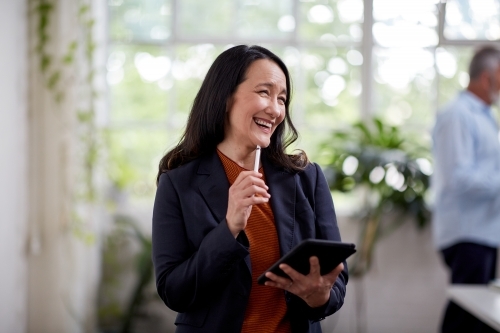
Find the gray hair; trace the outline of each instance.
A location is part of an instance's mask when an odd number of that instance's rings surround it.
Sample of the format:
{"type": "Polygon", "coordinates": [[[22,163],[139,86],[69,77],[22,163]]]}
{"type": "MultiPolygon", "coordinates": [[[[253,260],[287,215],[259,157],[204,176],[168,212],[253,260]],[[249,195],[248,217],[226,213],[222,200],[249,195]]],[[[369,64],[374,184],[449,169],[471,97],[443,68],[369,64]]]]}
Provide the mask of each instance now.
{"type": "Polygon", "coordinates": [[[500,49],[493,46],[484,46],[476,51],[470,63],[469,68],[469,75],[471,80],[476,79],[480,76],[482,72],[486,71],[491,72],[495,71],[500,65],[500,49]]]}

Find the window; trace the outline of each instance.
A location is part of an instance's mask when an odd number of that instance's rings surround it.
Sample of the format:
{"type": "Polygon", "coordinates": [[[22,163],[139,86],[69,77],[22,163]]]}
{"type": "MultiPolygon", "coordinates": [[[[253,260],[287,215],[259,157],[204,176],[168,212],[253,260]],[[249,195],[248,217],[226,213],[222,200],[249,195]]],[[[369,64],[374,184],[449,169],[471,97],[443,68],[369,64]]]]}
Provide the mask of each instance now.
{"type": "Polygon", "coordinates": [[[110,42],[108,64],[108,82],[110,86],[109,142],[111,162],[110,177],[115,185],[129,195],[132,204],[151,204],[155,189],[154,181],[158,163],[163,153],[177,142],[184,128],[193,98],[213,60],[225,49],[235,44],[259,44],[271,49],[283,59],[291,71],[294,90],[292,110],[293,119],[301,134],[302,141],[296,146],[305,149],[314,158],[316,144],[327,139],[331,130],[359,118],[359,97],[361,93],[361,67],[363,60],[360,48],[362,32],[363,4],[361,0],[299,1],[218,0],[209,2],[156,0],[145,1],[109,0],[110,28],[110,42]]]}
{"type": "Polygon", "coordinates": [[[331,131],[344,127],[361,118],[376,115],[388,122],[418,131],[423,144],[430,144],[429,132],[437,107],[448,100],[469,82],[466,69],[473,45],[500,38],[498,1],[434,0],[215,0],[211,1],[179,0],[109,0],[109,55],[107,64],[110,102],[107,142],[110,148],[109,176],[119,193],[125,193],[131,205],[150,213],[158,162],[164,153],[178,141],[183,130],[194,97],[208,68],[219,53],[235,44],[258,44],[271,49],[285,61],[292,75],[294,94],[292,105],[292,118],[302,136],[296,147],[305,149],[313,160],[321,161],[317,148],[318,143],[328,140],[331,131]]]}

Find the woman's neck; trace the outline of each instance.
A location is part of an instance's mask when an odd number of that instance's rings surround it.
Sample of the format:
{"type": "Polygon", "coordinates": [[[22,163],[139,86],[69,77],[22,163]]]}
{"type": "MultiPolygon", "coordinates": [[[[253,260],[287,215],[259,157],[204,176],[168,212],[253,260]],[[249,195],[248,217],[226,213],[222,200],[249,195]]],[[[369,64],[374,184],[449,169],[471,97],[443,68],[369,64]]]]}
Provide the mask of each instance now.
{"type": "Polygon", "coordinates": [[[253,170],[255,158],[256,150],[255,148],[251,148],[241,145],[235,145],[228,142],[222,142],[218,144],[217,149],[222,153],[240,166],[248,170],[253,170]]]}

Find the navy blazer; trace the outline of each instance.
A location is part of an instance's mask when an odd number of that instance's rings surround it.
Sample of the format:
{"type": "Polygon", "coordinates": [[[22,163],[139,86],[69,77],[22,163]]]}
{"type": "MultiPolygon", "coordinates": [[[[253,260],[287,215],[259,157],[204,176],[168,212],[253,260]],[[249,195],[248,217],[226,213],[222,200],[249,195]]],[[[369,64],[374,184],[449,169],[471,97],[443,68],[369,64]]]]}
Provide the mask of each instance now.
{"type": "MultiPolygon", "coordinates": [[[[229,231],[225,218],[227,210],[229,183],[221,162],[215,150],[211,155],[202,157],[161,175],[157,190],[153,214],[153,258],[158,293],[167,306],[178,313],[175,323],[178,333],[213,332],[235,333],[241,330],[252,283],[248,239],[243,231],[236,240],[229,231]]],[[[281,255],[285,254],[304,239],[313,238],[341,241],[331,195],[324,176],[318,164],[309,164],[304,171],[296,173],[287,172],[269,162],[264,148],[262,159],[264,172],[271,197],[270,202],[275,219],[281,255]]],[[[320,308],[311,308],[299,297],[284,291],[292,332],[322,332],[318,321],[337,311],[343,304],[348,277],[346,268],[339,276],[331,290],[329,302],[320,308]]]]}

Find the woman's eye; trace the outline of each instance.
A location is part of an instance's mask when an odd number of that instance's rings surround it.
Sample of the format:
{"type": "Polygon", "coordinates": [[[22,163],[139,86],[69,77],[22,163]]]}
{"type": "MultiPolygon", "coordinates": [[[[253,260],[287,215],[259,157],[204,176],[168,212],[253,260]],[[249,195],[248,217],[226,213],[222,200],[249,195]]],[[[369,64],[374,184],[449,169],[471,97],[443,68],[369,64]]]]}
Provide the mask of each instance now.
{"type": "Polygon", "coordinates": [[[269,95],[269,92],[266,90],[262,90],[264,91],[259,91],[259,94],[269,95]]]}
{"type": "Polygon", "coordinates": [[[279,98],[280,103],[284,105],[285,103],[286,105],[286,99],[284,98],[279,98]]]}

